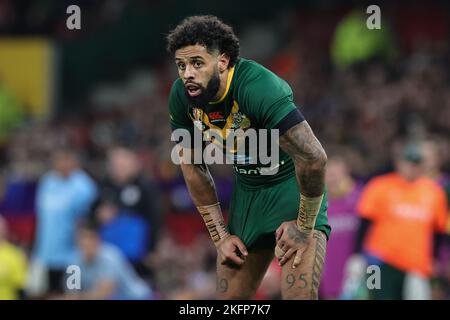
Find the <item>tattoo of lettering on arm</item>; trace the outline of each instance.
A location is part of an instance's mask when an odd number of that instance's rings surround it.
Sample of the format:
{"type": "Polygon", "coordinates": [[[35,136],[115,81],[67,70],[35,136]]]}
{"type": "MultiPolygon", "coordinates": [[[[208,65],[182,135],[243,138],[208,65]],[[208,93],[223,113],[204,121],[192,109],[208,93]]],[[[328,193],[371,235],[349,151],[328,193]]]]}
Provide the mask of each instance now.
{"type": "Polygon", "coordinates": [[[313,238],[317,240],[316,245],[314,257],[314,261],[312,273],[311,299],[318,299],[318,293],[323,265],[324,264],[326,249],[326,242],[325,235],[321,231],[317,231],[313,233],[313,238]]]}
{"type": "Polygon", "coordinates": [[[220,278],[222,279],[218,279],[217,284],[217,288],[216,288],[219,292],[223,293],[227,292],[228,288],[228,280],[224,278],[220,278]]]}
{"type": "Polygon", "coordinates": [[[210,212],[206,211],[200,213],[210,234],[213,241],[216,242],[220,240],[222,238],[220,233],[217,227],[220,227],[222,230],[227,228],[224,222],[225,221],[218,221],[219,226],[217,226],[215,221],[214,220],[211,216],[210,212]]]}
{"type": "Polygon", "coordinates": [[[325,166],[327,159],[325,151],[315,136],[307,121],[303,121],[291,128],[282,135],[279,140],[281,149],[288,153],[293,158],[296,168],[297,178],[302,189],[302,193],[306,196],[311,197],[316,197],[322,195],[324,191],[324,186],[325,166]]]}

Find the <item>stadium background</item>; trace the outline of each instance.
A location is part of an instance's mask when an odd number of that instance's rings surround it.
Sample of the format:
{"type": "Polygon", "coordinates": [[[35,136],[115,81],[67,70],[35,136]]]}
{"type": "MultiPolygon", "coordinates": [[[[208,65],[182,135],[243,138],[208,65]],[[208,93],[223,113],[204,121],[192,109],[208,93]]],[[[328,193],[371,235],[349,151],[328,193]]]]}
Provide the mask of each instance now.
{"type": "MultiPolygon", "coordinates": [[[[353,177],[364,183],[375,176],[392,170],[391,149],[399,139],[420,139],[431,135],[440,141],[439,157],[445,171],[449,171],[450,94],[449,77],[450,5],[444,1],[376,2],[381,6],[382,30],[367,30],[365,22],[368,16],[364,11],[370,3],[347,1],[241,1],[233,5],[233,1],[118,1],[22,1],[0,0],[0,214],[7,221],[9,241],[26,253],[30,265],[38,220],[35,201],[39,180],[49,168],[52,152],[59,147],[70,147],[79,154],[84,168],[100,186],[108,172],[107,158],[110,151],[119,145],[131,148],[143,164],[139,174],[151,186],[145,200],[151,203],[151,212],[140,212],[148,217],[153,241],[133,265],[151,286],[155,297],[163,299],[194,298],[211,298],[214,290],[214,249],[191,202],[179,170],[170,160],[171,143],[167,107],[167,98],[171,84],[177,75],[174,63],[165,50],[164,35],[184,17],[194,14],[214,14],[232,25],[240,40],[242,56],[258,61],[288,81],[293,89],[295,98],[326,150],[335,150],[344,157],[353,177]],[[76,3],[81,9],[81,30],[68,30],[66,7],[76,3]]],[[[433,298],[450,299],[450,261],[444,259],[435,270],[433,298]]],[[[214,165],[213,173],[225,212],[231,196],[232,169],[214,165]]],[[[258,293],[257,298],[279,298],[279,268],[273,263],[258,293]]],[[[356,234],[356,215],[347,230],[356,234]]]]}

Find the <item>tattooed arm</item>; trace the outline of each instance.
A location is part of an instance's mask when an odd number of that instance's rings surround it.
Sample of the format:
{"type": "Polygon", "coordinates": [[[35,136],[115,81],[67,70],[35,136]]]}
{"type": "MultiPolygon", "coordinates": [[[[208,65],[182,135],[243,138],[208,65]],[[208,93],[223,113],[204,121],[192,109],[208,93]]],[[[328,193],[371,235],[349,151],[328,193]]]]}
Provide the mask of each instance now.
{"type": "Polygon", "coordinates": [[[284,247],[286,241],[282,241],[276,248],[276,256],[280,259],[280,263],[284,264],[296,251],[296,255],[293,264],[294,269],[300,262],[301,256],[309,241],[322,202],[325,184],[324,180],[327,157],[325,152],[306,121],[302,121],[285,132],[280,138],[280,147],[291,156],[294,162],[297,180],[299,184],[301,191],[299,210],[296,226],[291,223],[282,225],[277,231],[277,242],[281,239],[285,229],[288,238],[287,242],[291,244],[284,247]]]}
{"type": "Polygon", "coordinates": [[[181,169],[188,189],[192,199],[203,219],[213,241],[217,243],[228,236],[229,234],[226,228],[221,210],[220,204],[218,200],[214,182],[207,165],[203,164],[189,164],[181,163],[181,169]]]}
{"type": "Polygon", "coordinates": [[[202,206],[206,206],[214,204],[218,202],[214,181],[206,164],[185,164],[181,163],[181,168],[186,184],[192,199],[194,203],[197,207],[202,206]]]}
{"type": "Polygon", "coordinates": [[[230,235],[226,227],[217,195],[214,182],[207,165],[203,164],[190,164],[182,163],[181,168],[185,181],[192,199],[203,219],[210,235],[218,251],[220,257],[223,263],[233,262],[237,264],[242,264],[247,253],[245,246],[238,237],[230,235]]]}
{"type": "Polygon", "coordinates": [[[301,188],[301,192],[307,197],[317,197],[323,195],[325,183],[324,181],[327,158],[325,151],[313,133],[309,125],[305,120],[291,128],[280,137],[280,147],[293,158],[296,171],[297,179],[301,188]]]}

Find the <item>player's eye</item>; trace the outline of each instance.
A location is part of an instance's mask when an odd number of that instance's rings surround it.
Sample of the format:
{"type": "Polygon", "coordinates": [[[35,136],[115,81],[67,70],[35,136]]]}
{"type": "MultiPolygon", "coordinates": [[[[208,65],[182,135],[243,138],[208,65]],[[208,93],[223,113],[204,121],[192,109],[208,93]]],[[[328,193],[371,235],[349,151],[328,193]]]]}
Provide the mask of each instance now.
{"type": "Polygon", "coordinates": [[[178,63],[177,65],[178,69],[183,71],[184,69],[185,71],[185,64],[183,63],[178,63]]]}
{"type": "Polygon", "coordinates": [[[199,68],[204,64],[200,61],[196,61],[195,60],[194,65],[195,68],[199,68]]]}

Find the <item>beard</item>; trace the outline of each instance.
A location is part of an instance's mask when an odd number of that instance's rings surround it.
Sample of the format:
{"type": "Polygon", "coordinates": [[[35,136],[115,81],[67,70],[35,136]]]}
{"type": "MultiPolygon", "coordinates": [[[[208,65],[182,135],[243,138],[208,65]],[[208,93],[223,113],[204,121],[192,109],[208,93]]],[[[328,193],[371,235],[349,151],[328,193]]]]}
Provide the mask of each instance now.
{"type": "Polygon", "coordinates": [[[216,70],[209,81],[206,87],[194,83],[200,88],[201,92],[198,96],[191,96],[185,86],[185,94],[187,98],[192,105],[196,107],[202,107],[206,105],[206,104],[214,99],[219,89],[220,85],[220,79],[218,70],[216,70]]]}

